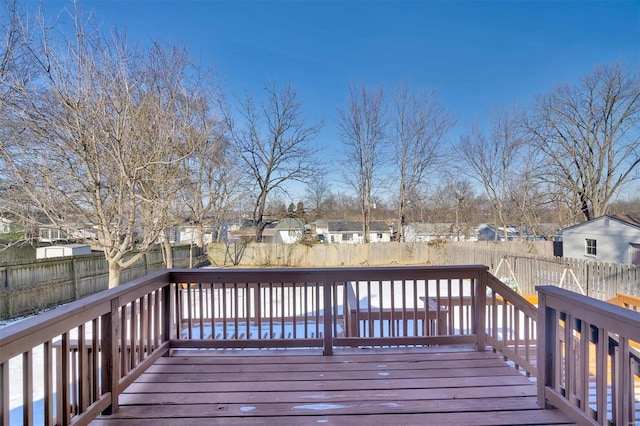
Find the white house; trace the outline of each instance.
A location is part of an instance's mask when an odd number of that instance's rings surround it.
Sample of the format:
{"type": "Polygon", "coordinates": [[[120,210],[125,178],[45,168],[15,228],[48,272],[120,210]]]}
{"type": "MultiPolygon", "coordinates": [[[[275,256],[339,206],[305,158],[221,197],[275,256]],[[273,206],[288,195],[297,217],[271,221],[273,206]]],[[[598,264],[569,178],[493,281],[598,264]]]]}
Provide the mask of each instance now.
{"type": "Polygon", "coordinates": [[[200,240],[200,232],[202,232],[202,240],[204,244],[208,244],[212,242],[212,233],[210,227],[200,227],[193,225],[183,225],[185,226],[180,226],[169,229],[169,241],[172,243],[179,243],[198,244],[200,240]]]}
{"type": "Polygon", "coordinates": [[[278,221],[268,224],[263,231],[263,242],[268,243],[281,243],[290,244],[298,242],[304,233],[305,231],[305,225],[303,219],[293,218],[284,218],[278,221]]]}
{"type": "Polygon", "coordinates": [[[563,229],[562,233],[563,257],[614,263],[625,263],[640,265],[640,220],[627,216],[604,215],[595,219],[563,229]]]}
{"type": "Polygon", "coordinates": [[[324,220],[317,220],[312,224],[319,241],[323,242],[327,242],[328,230],[328,222],[324,220]]]}
{"type": "Polygon", "coordinates": [[[0,233],[7,233],[11,232],[12,225],[12,221],[6,218],[2,217],[0,217],[0,233]]]}
{"type": "MultiPolygon", "coordinates": [[[[340,243],[355,244],[364,242],[363,231],[361,222],[328,221],[327,225],[328,243],[340,243]]],[[[369,241],[373,243],[376,242],[391,242],[391,228],[384,222],[371,222],[370,227],[370,236],[369,241]]]]}
{"type": "Polygon", "coordinates": [[[453,240],[456,236],[454,223],[410,223],[405,226],[405,240],[408,242],[426,242],[440,239],[453,240]]]}

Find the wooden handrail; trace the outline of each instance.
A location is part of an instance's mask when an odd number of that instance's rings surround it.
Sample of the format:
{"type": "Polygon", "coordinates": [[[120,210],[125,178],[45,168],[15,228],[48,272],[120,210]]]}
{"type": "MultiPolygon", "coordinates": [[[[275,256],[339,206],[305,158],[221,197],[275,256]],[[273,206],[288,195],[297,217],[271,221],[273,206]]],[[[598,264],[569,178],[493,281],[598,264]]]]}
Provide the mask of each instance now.
{"type": "Polygon", "coordinates": [[[492,275],[488,273],[487,288],[487,315],[490,319],[490,323],[487,327],[487,344],[491,346],[493,350],[501,352],[507,358],[513,360],[517,368],[522,368],[528,376],[537,377],[538,370],[532,358],[536,348],[537,337],[536,332],[536,325],[538,318],[538,311],[536,307],[507,285],[492,275]]]}
{"type": "Polygon", "coordinates": [[[539,315],[538,368],[541,373],[538,379],[538,399],[541,406],[554,405],[573,415],[577,422],[592,424],[631,424],[635,410],[635,401],[633,385],[640,377],[637,365],[637,353],[631,346],[640,342],[640,313],[552,286],[537,287],[539,294],[539,315]],[[594,383],[596,404],[594,409],[590,403],[590,382],[594,383]]]}

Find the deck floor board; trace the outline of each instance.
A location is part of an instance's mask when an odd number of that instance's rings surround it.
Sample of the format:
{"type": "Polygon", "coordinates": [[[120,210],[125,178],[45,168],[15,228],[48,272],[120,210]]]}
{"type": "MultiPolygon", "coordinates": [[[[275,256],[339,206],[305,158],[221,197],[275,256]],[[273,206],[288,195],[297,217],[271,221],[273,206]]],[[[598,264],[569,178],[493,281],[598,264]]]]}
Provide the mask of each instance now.
{"type": "Polygon", "coordinates": [[[313,351],[217,351],[206,353],[176,352],[173,356],[160,359],[120,395],[120,410],[112,416],[99,416],[92,424],[99,426],[126,425],[252,425],[271,424],[286,425],[323,424],[346,425],[396,424],[517,425],[564,425],[573,424],[565,414],[557,410],[541,410],[536,403],[536,384],[505,364],[499,355],[488,352],[459,351],[435,353],[409,349],[402,352],[379,350],[337,352],[332,356],[325,357],[313,351]]]}

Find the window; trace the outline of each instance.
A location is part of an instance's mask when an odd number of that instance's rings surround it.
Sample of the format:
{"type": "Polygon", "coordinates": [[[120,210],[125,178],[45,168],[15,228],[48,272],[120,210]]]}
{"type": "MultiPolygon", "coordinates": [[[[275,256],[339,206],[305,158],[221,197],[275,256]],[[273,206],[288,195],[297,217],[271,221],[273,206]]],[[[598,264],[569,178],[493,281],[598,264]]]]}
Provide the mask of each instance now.
{"type": "Polygon", "coordinates": [[[631,256],[630,263],[634,265],[640,265],[640,244],[634,243],[630,243],[631,249],[631,256]]]}
{"type": "Polygon", "coordinates": [[[377,236],[377,237],[380,241],[383,237],[383,234],[382,233],[378,233],[377,236]]]}
{"type": "Polygon", "coordinates": [[[597,254],[597,249],[596,240],[594,239],[586,239],[586,255],[596,256],[597,254]]]}
{"type": "Polygon", "coordinates": [[[342,235],[342,240],[345,241],[352,241],[353,239],[353,234],[351,233],[346,233],[342,235]]]}

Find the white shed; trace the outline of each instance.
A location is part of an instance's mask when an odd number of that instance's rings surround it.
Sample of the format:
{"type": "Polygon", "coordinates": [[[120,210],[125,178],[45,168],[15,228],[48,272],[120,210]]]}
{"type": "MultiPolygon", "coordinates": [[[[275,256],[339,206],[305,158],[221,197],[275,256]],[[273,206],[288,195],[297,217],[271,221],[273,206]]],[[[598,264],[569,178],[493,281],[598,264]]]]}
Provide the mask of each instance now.
{"type": "Polygon", "coordinates": [[[562,232],[563,257],[613,263],[625,263],[640,265],[640,220],[627,216],[604,215],[595,219],[566,228],[562,232]]]}
{"type": "Polygon", "coordinates": [[[36,253],[36,258],[39,259],[59,257],[75,256],[82,255],[91,254],[91,249],[90,245],[78,244],[69,244],[65,245],[57,245],[42,247],[37,248],[36,253]]]}

